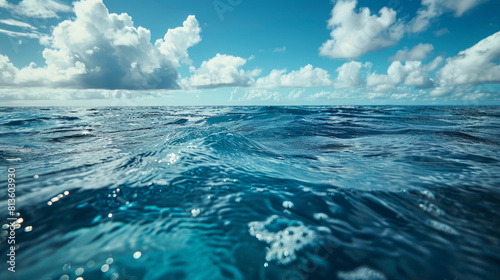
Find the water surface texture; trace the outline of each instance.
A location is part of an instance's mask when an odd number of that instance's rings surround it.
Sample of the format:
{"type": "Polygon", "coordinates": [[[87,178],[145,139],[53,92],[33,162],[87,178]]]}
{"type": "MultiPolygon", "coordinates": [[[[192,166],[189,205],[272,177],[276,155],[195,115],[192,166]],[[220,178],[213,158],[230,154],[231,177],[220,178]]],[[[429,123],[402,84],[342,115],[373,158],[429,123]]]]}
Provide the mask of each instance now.
{"type": "MultiPolygon", "coordinates": [[[[0,279],[129,279],[295,279],[468,279],[496,279],[500,273],[500,107],[389,107],[212,107],[54,108],[0,108],[0,163],[5,187],[8,167],[16,168],[17,199],[20,227],[16,232],[16,273],[7,272],[7,230],[1,230],[2,267],[0,279]]],[[[7,191],[0,191],[1,224],[7,223],[7,191]]]]}

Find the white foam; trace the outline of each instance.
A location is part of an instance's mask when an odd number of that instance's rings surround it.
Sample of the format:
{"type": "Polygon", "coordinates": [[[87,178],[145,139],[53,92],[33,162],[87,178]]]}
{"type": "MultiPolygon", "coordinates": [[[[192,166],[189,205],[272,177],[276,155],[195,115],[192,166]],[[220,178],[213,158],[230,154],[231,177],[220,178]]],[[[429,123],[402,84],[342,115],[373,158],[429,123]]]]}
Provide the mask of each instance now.
{"type": "Polygon", "coordinates": [[[459,235],[458,231],[457,231],[453,228],[452,227],[440,222],[433,220],[428,220],[427,223],[427,225],[437,230],[447,234],[454,235],[459,235]]]}
{"type": "Polygon", "coordinates": [[[263,222],[257,222],[257,221],[249,223],[249,232],[259,240],[265,242],[269,245],[267,249],[266,257],[266,261],[275,261],[280,264],[286,265],[297,259],[297,253],[307,247],[313,247],[317,239],[317,233],[300,222],[281,219],[277,216],[273,215],[263,222]]]}
{"type": "Polygon", "coordinates": [[[346,272],[341,272],[337,273],[338,278],[342,280],[386,280],[386,277],[382,273],[365,266],[356,269],[352,271],[346,272]]]}
{"type": "Polygon", "coordinates": [[[282,204],[283,207],[289,209],[293,208],[294,206],[294,204],[290,201],[284,201],[282,204]]]}

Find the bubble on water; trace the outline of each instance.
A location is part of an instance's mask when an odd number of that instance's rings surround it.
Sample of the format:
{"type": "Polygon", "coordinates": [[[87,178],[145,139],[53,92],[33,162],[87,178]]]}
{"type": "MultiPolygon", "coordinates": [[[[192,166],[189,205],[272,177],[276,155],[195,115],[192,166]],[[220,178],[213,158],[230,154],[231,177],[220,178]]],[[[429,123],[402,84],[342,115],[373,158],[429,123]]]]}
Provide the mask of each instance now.
{"type": "Polygon", "coordinates": [[[109,269],[109,265],[108,264],[104,264],[103,266],[102,264],[101,271],[103,272],[107,272],[109,269]]]}
{"type": "Polygon", "coordinates": [[[63,275],[58,279],[61,280],[69,280],[69,276],[67,275],[63,275]]]}
{"type": "Polygon", "coordinates": [[[201,210],[199,209],[193,209],[192,208],[191,213],[193,217],[197,217],[201,212],[201,210]]]}
{"type": "Polygon", "coordinates": [[[386,280],[386,279],[385,275],[380,272],[377,271],[372,269],[365,266],[356,269],[352,271],[346,272],[339,272],[337,273],[337,277],[341,280],[386,280]]]}
{"type": "Polygon", "coordinates": [[[33,228],[32,226],[28,226],[25,228],[25,232],[30,232],[34,229],[33,228]]]}
{"type": "Polygon", "coordinates": [[[37,179],[41,176],[38,175],[34,175],[34,178],[37,179]]]}
{"type": "Polygon", "coordinates": [[[142,253],[139,251],[135,252],[133,255],[134,259],[139,259],[141,257],[142,253]]]}
{"type": "Polygon", "coordinates": [[[80,268],[76,269],[75,274],[78,276],[82,275],[84,272],[84,268],[82,267],[78,267],[80,268]]]}
{"type": "Polygon", "coordinates": [[[94,267],[95,263],[95,261],[91,260],[87,262],[87,267],[90,268],[94,267]]]}
{"type": "Polygon", "coordinates": [[[282,205],[283,205],[284,208],[290,209],[295,206],[294,205],[291,201],[290,201],[284,201],[282,205]]]}
{"type": "Polygon", "coordinates": [[[66,195],[69,195],[69,191],[66,191],[65,190],[64,195],[68,196],[66,195]]]}
{"type": "Polygon", "coordinates": [[[280,264],[285,265],[289,264],[297,259],[297,252],[309,247],[313,247],[317,242],[317,236],[316,232],[298,221],[292,221],[281,219],[277,216],[273,215],[263,222],[253,222],[249,223],[249,233],[261,241],[265,242],[269,245],[266,254],[266,261],[275,261],[280,264]]]}
{"type": "Polygon", "coordinates": [[[111,265],[113,262],[114,261],[113,258],[109,257],[111,258],[106,259],[106,264],[111,265]]]}
{"type": "Polygon", "coordinates": [[[440,216],[444,214],[444,211],[440,209],[440,208],[435,205],[431,203],[426,202],[424,203],[419,205],[420,208],[425,211],[435,216],[440,216]]]}
{"type": "Polygon", "coordinates": [[[422,194],[428,198],[433,199],[434,201],[435,197],[434,194],[431,192],[427,190],[423,190],[425,191],[421,191],[421,195],[422,194]]]}
{"type": "Polygon", "coordinates": [[[315,213],[314,215],[314,219],[319,220],[324,220],[328,219],[328,215],[324,213],[315,213]]]}

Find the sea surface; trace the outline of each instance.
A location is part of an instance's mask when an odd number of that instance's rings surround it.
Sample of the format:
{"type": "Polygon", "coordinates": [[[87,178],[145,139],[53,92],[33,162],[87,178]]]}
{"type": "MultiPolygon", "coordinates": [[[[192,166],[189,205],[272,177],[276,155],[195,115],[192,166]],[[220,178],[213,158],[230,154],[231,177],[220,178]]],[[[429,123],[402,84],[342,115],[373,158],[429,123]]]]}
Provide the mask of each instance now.
{"type": "Polygon", "coordinates": [[[67,107],[31,108],[0,107],[0,212],[1,224],[8,223],[7,168],[15,168],[17,230],[15,274],[9,271],[7,261],[9,228],[0,229],[1,252],[0,279],[71,280],[91,279],[128,280],[264,279],[291,280],[338,279],[343,280],[422,279],[499,279],[500,273],[500,107],[384,107],[121,107],[72,108],[67,107]]]}

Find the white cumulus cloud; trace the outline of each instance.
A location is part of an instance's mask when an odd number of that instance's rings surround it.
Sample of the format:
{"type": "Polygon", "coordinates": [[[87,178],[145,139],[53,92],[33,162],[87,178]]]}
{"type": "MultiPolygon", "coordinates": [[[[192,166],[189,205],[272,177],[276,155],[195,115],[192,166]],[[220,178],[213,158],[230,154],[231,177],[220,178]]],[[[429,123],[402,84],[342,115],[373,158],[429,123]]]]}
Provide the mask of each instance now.
{"type": "Polygon", "coordinates": [[[121,89],[133,89],[178,88],[177,80],[178,76],[177,69],[179,59],[187,59],[187,48],[198,42],[200,29],[194,16],[188,16],[182,27],[168,31],[164,39],[156,45],[152,45],[150,31],[142,27],[135,27],[131,17],[124,13],[119,15],[109,12],[101,0],[83,0],[74,4],[75,17],[62,22],[54,28],[52,35],[46,39],[48,45],[43,52],[46,66],[38,67],[34,64],[19,70],[14,80],[15,84],[22,86],[36,86],[82,88],[121,89]]]}
{"type": "Polygon", "coordinates": [[[460,17],[467,11],[480,4],[489,1],[487,0],[422,0],[422,8],[417,12],[417,16],[409,23],[409,28],[410,32],[418,33],[426,30],[434,19],[440,16],[444,13],[449,12],[453,12],[456,17],[460,17]]]}
{"type": "Polygon", "coordinates": [[[403,50],[399,50],[396,54],[396,55],[389,58],[389,60],[394,61],[408,61],[423,60],[427,58],[434,48],[432,44],[425,44],[421,43],[411,48],[413,49],[409,50],[405,47],[403,50]]]}
{"type": "Polygon", "coordinates": [[[252,81],[252,78],[260,74],[258,69],[251,71],[246,71],[240,68],[246,64],[247,60],[243,58],[224,54],[217,54],[216,56],[206,61],[203,61],[201,65],[198,69],[191,67],[192,76],[184,80],[184,83],[191,87],[204,88],[224,87],[235,86],[243,86],[241,87],[249,86],[252,81]]]}
{"type": "Polygon", "coordinates": [[[200,35],[201,29],[198,22],[195,17],[196,16],[190,15],[185,22],[184,20],[183,26],[168,30],[163,39],[157,40],[155,44],[157,46],[161,53],[173,60],[174,64],[178,66],[180,60],[184,60],[188,63],[191,63],[188,58],[188,54],[187,49],[195,45],[201,41],[201,37],[200,35]]]}
{"type": "Polygon", "coordinates": [[[430,78],[428,72],[430,68],[429,65],[425,65],[420,61],[408,61],[403,64],[399,61],[394,61],[389,67],[386,75],[382,75],[373,73],[367,77],[367,86],[372,87],[377,92],[387,92],[392,90],[399,85],[403,85],[414,86],[420,88],[427,88],[432,87],[434,83],[430,78]]]}
{"type": "Polygon", "coordinates": [[[335,88],[348,88],[360,86],[364,83],[363,79],[361,77],[361,70],[363,67],[367,68],[371,67],[371,63],[367,63],[363,64],[360,62],[354,61],[350,61],[352,62],[345,63],[335,70],[338,72],[338,76],[335,82],[335,88]]]}
{"type": "Polygon", "coordinates": [[[500,83],[500,65],[498,62],[500,58],[500,31],[482,40],[473,46],[461,52],[456,56],[452,58],[448,58],[444,67],[437,72],[437,78],[439,79],[440,85],[445,86],[479,83],[500,83]]]}
{"type": "Polygon", "coordinates": [[[0,85],[8,85],[12,83],[14,78],[17,74],[18,70],[10,61],[10,60],[7,56],[1,55],[0,56],[0,85]]]}
{"type": "Polygon", "coordinates": [[[356,10],[357,1],[345,0],[338,0],[335,5],[328,23],[328,28],[332,30],[330,34],[331,39],[325,42],[320,48],[320,55],[332,58],[356,58],[366,53],[388,47],[397,44],[404,34],[404,25],[396,20],[396,11],[383,7],[379,12],[379,16],[372,14],[369,8],[360,8],[358,13],[356,10]]]}
{"type": "Polygon", "coordinates": [[[320,68],[315,68],[309,64],[299,69],[289,72],[288,74],[286,69],[282,69],[280,70],[276,69],[272,70],[268,76],[262,77],[257,80],[255,84],[257,87],[270,88],[311,87],[330,86],[332,83],[329,73],[325,70],[320,68]]]}

